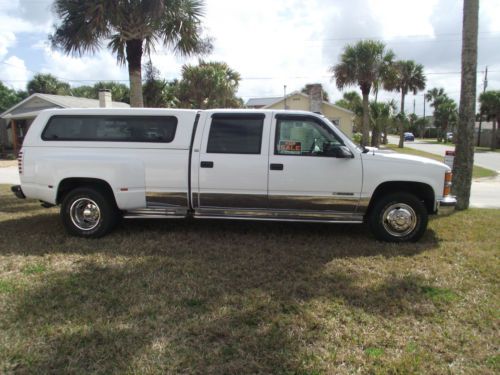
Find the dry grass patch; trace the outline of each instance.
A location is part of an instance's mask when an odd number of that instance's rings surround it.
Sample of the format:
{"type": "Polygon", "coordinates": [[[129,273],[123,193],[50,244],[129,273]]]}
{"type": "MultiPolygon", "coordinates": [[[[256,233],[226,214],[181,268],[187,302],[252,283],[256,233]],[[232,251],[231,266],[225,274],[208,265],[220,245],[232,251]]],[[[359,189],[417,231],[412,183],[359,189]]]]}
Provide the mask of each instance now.
{"type": "Polygon", "coordinates": [[[5,187],[0,187],[0,373],[125,373],[276,374],[425,373],[498,373],[499,249],[500,210],[474,210],[431,221],[429,230],[420,243],[395,245],[375,242],[364,226],[210,221],[125,221],[114,233],[100,240],[86,240],[69,237],[64,233],[55,209],[42,209],[37,202],[16,200],[5,187]]]}

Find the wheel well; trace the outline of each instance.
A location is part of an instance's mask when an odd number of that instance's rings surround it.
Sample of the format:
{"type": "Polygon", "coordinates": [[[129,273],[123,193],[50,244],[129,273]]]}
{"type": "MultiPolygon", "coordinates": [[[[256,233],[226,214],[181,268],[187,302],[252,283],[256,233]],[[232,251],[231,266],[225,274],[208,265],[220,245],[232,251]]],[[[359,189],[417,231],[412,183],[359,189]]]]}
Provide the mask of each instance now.
{"type": "Polygon", "coordinates": [[[64,198],[67,193],[76,188],[83,187],[87,187],[96,188],[102,192],[107,194],[114,199],[113,191],[110,185],[105,181],[100,179],[90,178],[66,178],[61,181],[58,187],[57,195],[56,200],[56,204],[60,204],[64,198]]]}
{"type": "Polygon", "coordinates": [[[435,195],[433,189],[430,185],[424,183],[403,181],[393,181],[389,182],[386,182],[379,185],[374,192],[372,196],[367,211],[367,215],[370,211],[375,203],[380,197],[391,193],[404,192],[413,194],[423,202],[429,214],[434,213],[435,205],[434,207],[435,199],[435,195]]]}

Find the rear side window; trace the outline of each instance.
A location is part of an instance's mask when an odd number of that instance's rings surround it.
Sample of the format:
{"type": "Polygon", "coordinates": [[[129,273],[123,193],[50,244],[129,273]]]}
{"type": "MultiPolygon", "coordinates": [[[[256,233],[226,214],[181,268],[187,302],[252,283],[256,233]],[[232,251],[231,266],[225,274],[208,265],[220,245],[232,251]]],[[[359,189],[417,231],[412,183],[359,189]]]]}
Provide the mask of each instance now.
{"type": "Polygon", "coordinates": [[[239,115],[235,116],[225,115],[214,115],[212,121],[209,134],[207,148],[207,153],[220,153],[243,154],[261,154],[261,149],[264,115],[251,115],[247,116],[239,115]]]}
{"type": "Polygon", "coordinates": [[[174,139],[177,125],[177,118],[172,116],[54,116],[49,121],[42,134],[42,139],[49,141],[97,141],[120,142],[148,142],[169,143],[174,139]]]}

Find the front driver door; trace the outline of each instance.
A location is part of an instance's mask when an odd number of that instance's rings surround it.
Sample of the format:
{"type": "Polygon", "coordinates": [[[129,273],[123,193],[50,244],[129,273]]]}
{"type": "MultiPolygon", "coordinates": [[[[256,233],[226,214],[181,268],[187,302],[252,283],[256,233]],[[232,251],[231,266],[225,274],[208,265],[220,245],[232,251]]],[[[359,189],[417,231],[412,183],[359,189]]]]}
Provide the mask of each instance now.
{"type": "Polygon", "coordinates": [[[274,210],[287,210],[294,211],[299,215],[306,215],[320,219],[325,218],[351,214],[355,212],[359,202],[362,183],[362,164],[360,154],[354,153],[352,158],[340,158],[332,156],[332,150],[343,145],[342,139],[336,134],[329,124],[318,117],[310,115],[297,115],[277,114],[273,120],[272,131],[274,138],[270,145],[269,184],[268,192],[270,208],[274,210]]]}

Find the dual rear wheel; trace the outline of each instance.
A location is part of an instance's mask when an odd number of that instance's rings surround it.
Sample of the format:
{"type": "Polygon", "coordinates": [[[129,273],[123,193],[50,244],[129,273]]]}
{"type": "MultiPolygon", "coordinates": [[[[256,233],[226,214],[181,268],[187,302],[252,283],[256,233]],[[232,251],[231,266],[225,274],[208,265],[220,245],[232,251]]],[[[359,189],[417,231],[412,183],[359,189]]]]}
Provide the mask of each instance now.
{"type": "Polygon", "coordinates": [[[115,204],[114,199],[110,194],[95,188],[87,187],[82,187],[72,190],[64,196],[61,206],[61,213],[62,221],[68,233],[74,235],[82,237],[95,238],[101,237],[113,229],[117,222],[119,217],[119,211],[115,204]]]}

